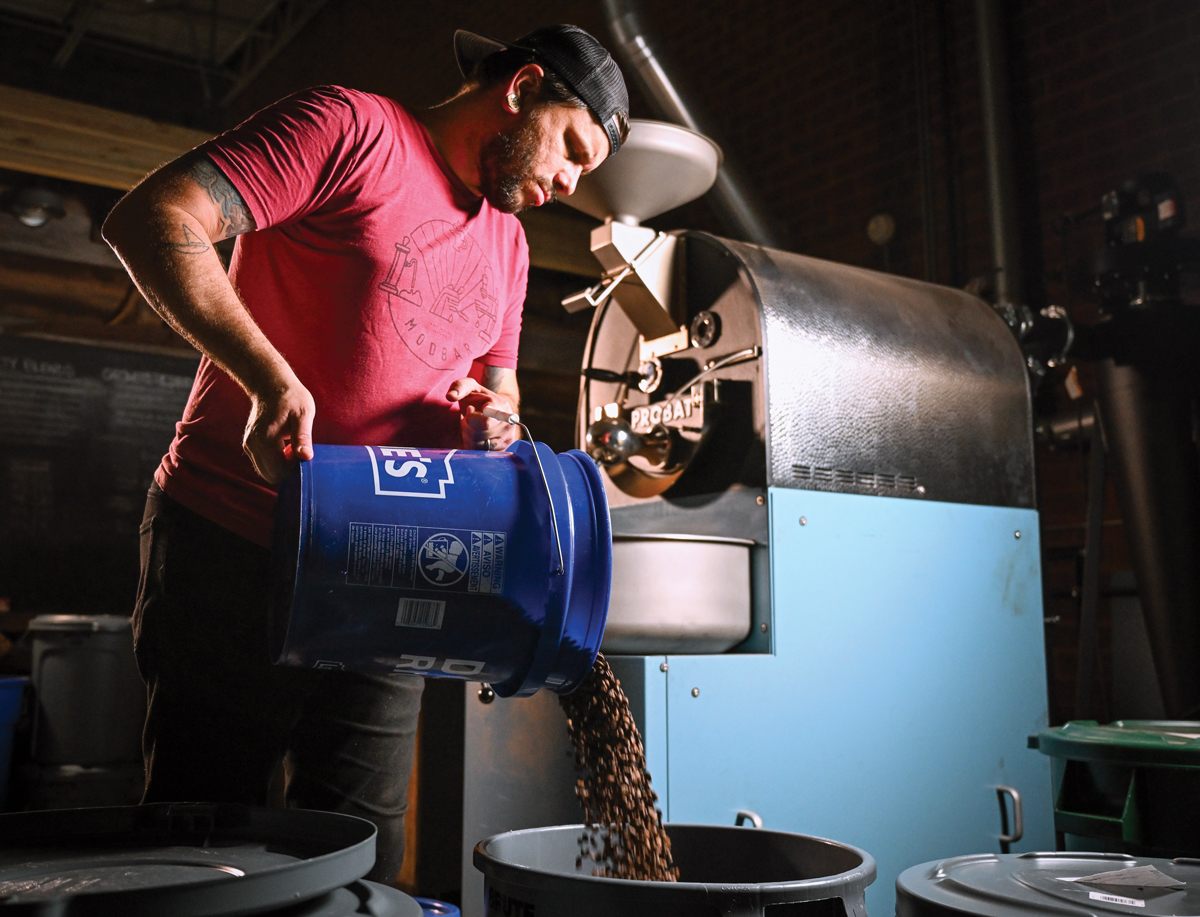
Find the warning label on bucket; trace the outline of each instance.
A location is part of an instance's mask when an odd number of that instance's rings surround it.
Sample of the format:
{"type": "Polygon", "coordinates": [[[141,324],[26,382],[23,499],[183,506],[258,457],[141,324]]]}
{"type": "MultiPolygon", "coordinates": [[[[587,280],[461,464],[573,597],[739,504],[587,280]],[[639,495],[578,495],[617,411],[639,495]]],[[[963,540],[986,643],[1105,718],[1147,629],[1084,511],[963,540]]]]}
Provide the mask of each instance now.
{"type": "Polygon", "coordinates": [[[472,532],[469,591],[496,594],[502,591],[505,561],[506,533],[472,532]]]}
{"type": "Polygon", "coordinates": [[[354,585],[492,594],[499,594],[503,591],[508,533],[350,522],[349,526],[346,583],[354,585]]]}

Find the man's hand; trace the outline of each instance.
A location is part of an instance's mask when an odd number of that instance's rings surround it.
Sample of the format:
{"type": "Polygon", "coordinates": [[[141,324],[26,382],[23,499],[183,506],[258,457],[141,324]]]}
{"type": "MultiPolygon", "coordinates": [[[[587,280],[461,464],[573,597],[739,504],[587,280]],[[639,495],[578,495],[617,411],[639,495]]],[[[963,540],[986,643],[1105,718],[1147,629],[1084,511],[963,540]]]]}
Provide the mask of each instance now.
{"type": "Polygon", "coordinates": [[[519,404],[514,371],[495,367],[483,367],[484,381],[492,384],[495,389],[488,387],[482,382],[470,377],[454,381],[447,393],[447,400],[459,403],[463,448],[492,451],[501,451],[521,436],[517,426],[490,419],[480,412],[487,406],[507,413],[515,413],[519,404]]]}
{"type": "Polygon", "coordinates": [[[315,402],[306,388],[298,382],[262,397],[251,395],[251,410],[243,439],[243,448],[259,475],[271,485],[276,485],[286,477],[296,462],[309,460],[313,457],[312,428],[315,411],[315,402]]]}

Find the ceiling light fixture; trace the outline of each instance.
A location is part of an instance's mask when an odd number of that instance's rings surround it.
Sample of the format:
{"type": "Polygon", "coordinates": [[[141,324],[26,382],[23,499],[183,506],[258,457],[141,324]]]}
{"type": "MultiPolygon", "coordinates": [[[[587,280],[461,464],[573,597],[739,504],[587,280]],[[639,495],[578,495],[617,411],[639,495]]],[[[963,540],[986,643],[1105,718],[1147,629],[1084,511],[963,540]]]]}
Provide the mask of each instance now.
{"type": "Polygon", "coordinates": [[[35,228],[44,225],[52,219],[62,218],[65,214],[63,198],[58,194],[43,187],[28,187],[21,190],[14,195],[8,209],[24,225],[35,228]]]}

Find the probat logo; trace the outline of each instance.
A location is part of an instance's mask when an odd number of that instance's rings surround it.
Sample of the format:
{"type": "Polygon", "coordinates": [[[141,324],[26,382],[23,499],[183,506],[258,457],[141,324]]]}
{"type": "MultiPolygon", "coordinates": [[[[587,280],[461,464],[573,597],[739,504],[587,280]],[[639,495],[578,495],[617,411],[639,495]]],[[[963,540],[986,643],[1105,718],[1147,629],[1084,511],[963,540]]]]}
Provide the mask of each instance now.
{"type": "Polygon", "coordinates": [[[421,224],[395,246],[391,267],[379,288],[385,292],[394,328],[415,357],[433,369],[448,370],[487,352],[496,340],[499,304],[495,274],[482,249],[462,226],[436,219],[421,224]]]}
{"type": "Polygon", "coordinates": [[[366,446],[371,461],[375,494],[379,495],[442,499],[446,499],[448,486],[455,483],[450,461],[457,450],[421,450],[416,448],[384,446],[378,447],[366,446]]]}

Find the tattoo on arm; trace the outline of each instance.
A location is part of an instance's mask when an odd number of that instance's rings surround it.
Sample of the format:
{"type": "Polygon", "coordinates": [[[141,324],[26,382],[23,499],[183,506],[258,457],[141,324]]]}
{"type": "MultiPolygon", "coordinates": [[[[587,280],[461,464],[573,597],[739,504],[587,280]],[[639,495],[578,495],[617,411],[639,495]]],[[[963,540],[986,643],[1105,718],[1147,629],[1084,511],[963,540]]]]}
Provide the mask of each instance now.
{"type": "Polygon", "coordinates": [[[219,208],[220,216],[219,234],[214,241],[219,241],[256,229],[254,220],[238,191],[207,157],[201,157],[196,159],[188,171],[188,175],[205,190],[211,201],[219,208]]]}
{"type": "Polygon", "coordinates": [[[186,223],[181,223],[183,242],[168,243],[175,251],[186,254],[200,254],[208,251],[210,247],[204,240],[202,236],[189,227],[186,223]]]}
{"type": "Polygon", "coordinates": [[[509,368],[484,365],[482,384],[493,391],[499,392],[503,389],[515,389],[515,371],[509,368]]]}

